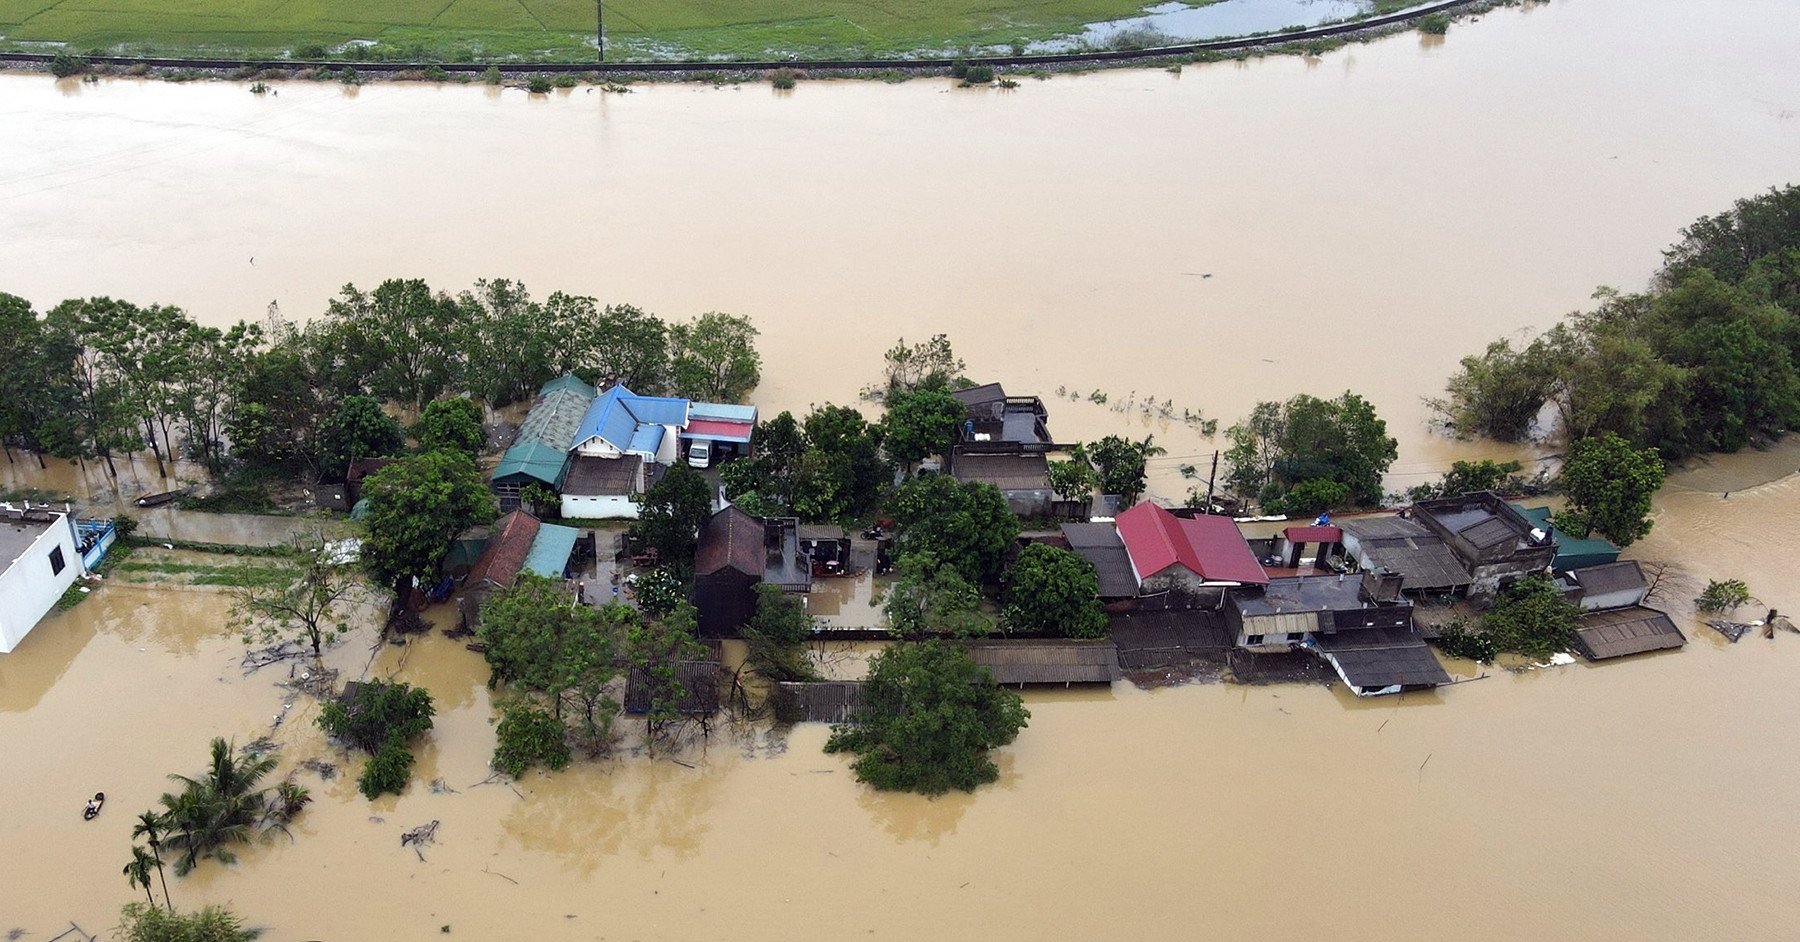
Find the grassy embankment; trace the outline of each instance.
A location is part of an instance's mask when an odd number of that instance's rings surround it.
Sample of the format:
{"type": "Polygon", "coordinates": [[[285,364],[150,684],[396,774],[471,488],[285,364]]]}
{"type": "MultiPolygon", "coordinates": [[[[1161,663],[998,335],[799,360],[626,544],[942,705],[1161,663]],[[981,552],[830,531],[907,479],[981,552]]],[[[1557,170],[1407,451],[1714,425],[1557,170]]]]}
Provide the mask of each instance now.
{"type": "MultiPolygon", "coordinates": [[[[514,58],[585,62],[593,55],[594,0],[183,0],[0,0],[0,47],[33,48],[32,43],[61,42],[80,53],[226,57],[357,57],[414,61],[472,61],[514,58]],[[342,49],[353,41],[375,42],[376,47],[342,49]]],[[[1083,24],[1134,15],[1154,0],[892,0],[877,5],[858,0],[608,0],[606,10],[609,57],[614,59],[699,56],[729,58],[887,56],[1001,47],[1076,33],[1083,24]]],[[[1196,7],[1219,0],[1184,0],[1196,7]]]]}

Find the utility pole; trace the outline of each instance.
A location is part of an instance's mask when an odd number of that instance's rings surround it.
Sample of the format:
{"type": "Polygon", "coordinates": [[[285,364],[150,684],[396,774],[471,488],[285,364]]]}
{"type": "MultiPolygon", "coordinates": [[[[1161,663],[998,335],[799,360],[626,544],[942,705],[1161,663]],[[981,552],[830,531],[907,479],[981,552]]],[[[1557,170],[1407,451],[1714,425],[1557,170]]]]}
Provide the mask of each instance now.
{"type": "Polygon", "coordinates": [[[1214,489],[1219,458],[1219,450],[1215,449],[1209,474],[1209,478],[1205,512],[1209,514],[1212,513],[1213,503],[1214,489]]]}
{"type": "Polygon", "coordinates": [[[604,45],[603,12],[603,0],[596,0],[596,26],[598,63],[605,64],[604,45]]]}

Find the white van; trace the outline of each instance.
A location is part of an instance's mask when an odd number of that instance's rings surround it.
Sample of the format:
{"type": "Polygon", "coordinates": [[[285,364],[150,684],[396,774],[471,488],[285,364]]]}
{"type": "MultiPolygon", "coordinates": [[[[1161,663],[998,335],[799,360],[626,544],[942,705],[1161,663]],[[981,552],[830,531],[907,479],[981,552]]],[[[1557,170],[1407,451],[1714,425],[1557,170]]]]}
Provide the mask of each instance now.
{"type": "Polygon", "coordinates": [[[709,467],[712,461],[713,453],[713,443],[708,440],[700,440],[692,443],[689,450],[688,463],[692,468],[705,469],[709,467]]]}

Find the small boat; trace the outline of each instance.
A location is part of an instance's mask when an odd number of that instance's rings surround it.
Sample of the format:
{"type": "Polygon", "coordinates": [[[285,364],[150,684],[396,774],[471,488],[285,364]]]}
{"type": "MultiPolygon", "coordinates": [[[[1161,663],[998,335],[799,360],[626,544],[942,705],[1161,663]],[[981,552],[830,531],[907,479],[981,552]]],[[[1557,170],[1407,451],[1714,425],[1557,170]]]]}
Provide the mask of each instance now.
{"type": "Polygon", "coordinates": [[[103,792],[97,792],[92,799],[87,802],[83,812],[83,820],[92,820],[97,817],[105,802],[105,796],[103,792]]]}
{"type": "Polygon", "coordinates": [[[134,501],[136,506],[142,508],[154,507],[169,503],[186,495],[186,488],[141,496],[134,501]]]}

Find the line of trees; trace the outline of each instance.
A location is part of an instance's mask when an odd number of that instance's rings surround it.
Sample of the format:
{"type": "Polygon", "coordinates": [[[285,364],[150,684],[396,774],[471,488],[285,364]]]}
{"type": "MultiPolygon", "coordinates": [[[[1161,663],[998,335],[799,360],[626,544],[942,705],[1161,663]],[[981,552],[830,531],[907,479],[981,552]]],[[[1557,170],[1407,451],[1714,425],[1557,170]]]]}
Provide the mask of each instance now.
{"type": "Polygon", "coordinates": [[[367,292],[349,284],[318,318],[296,327],[273,308],[262,322],[242,321],[225,330],[200,325],[178,306],[140,305],[104,297],[63,301],[41,316],[24,298],[0,293],[0,378],[10,393],[0,404],[0,443],[59,458],[103,461],[116,476],[115,456],[149,449],[166,477],[171,459],[197,460],[215,474],[235,464],[317,479],[339,475],[347,461],[399,450],[393,431],[373,418],[386,403],[417,415],[435,401],[464,393],[495,408],[528,399],[545,381],[569,371],[590,382],[617,378],[638,392],[738,402],[761,380],[756,328],[744,317],[714,312],[673,324],[629,305],[602,306],[592,298],[557,293],[539,302],[514,280],[485,280],[455,295],[414,279],[392,279],[367,292]]]}

